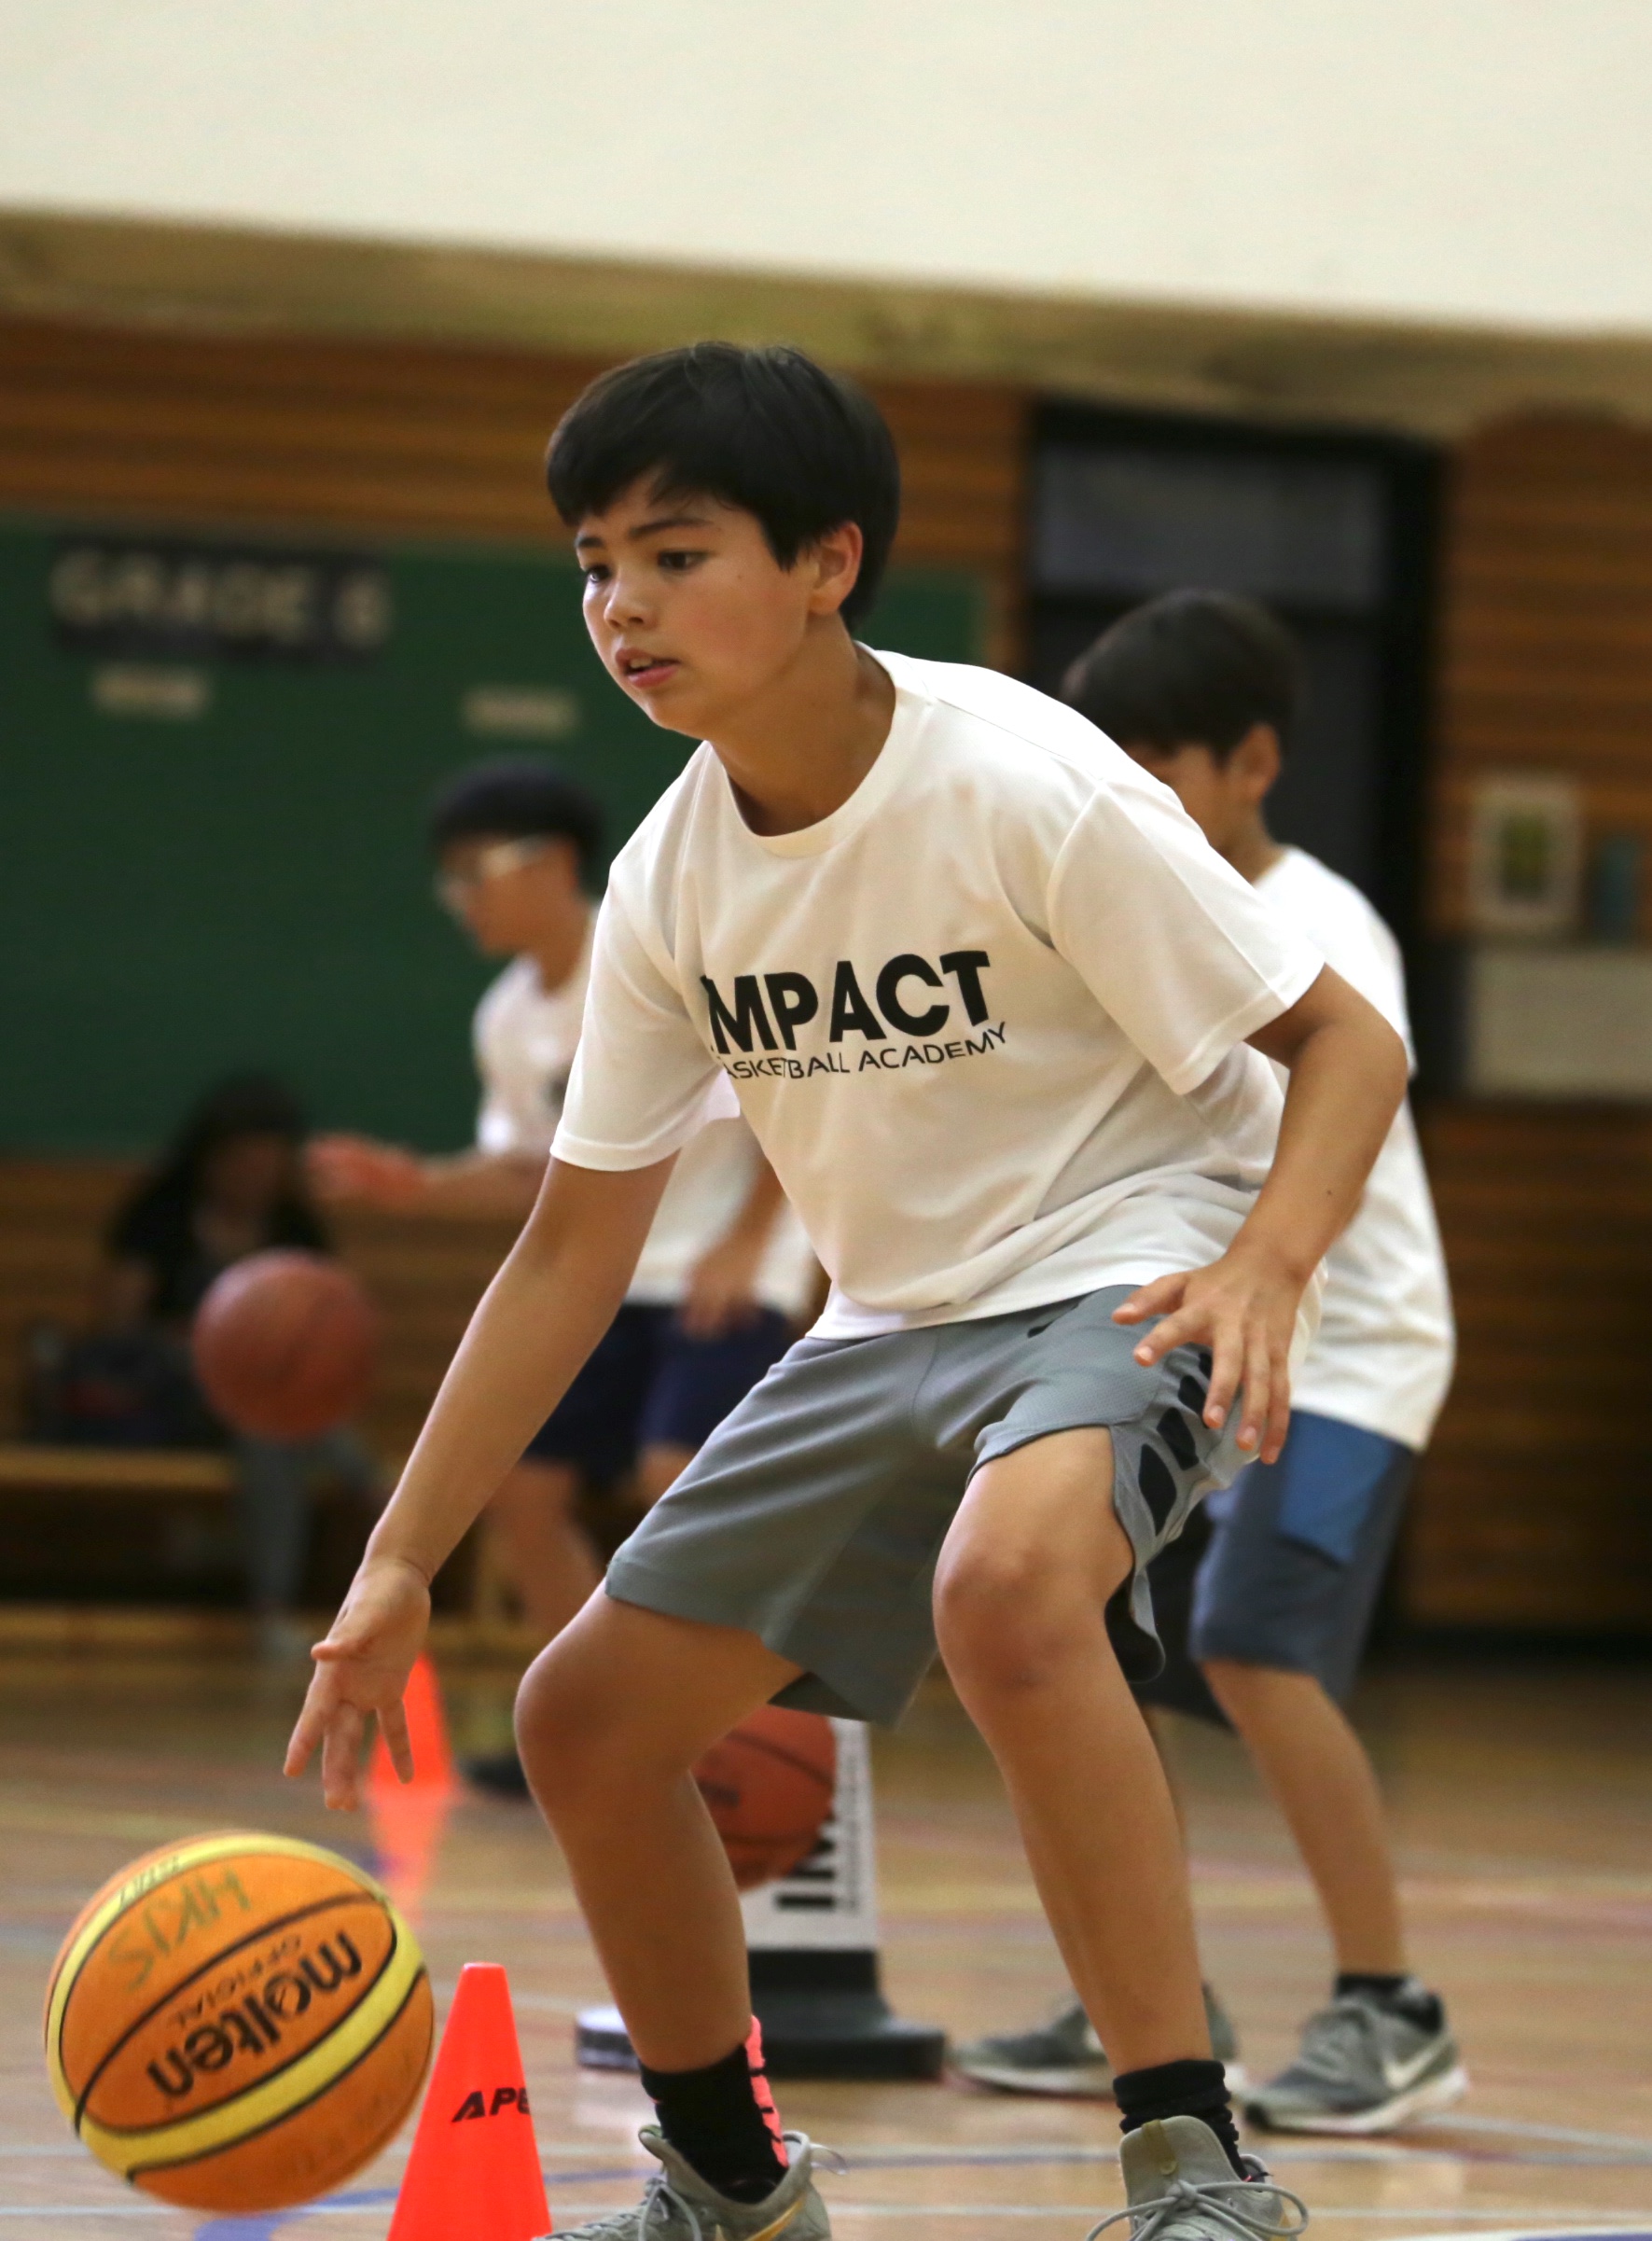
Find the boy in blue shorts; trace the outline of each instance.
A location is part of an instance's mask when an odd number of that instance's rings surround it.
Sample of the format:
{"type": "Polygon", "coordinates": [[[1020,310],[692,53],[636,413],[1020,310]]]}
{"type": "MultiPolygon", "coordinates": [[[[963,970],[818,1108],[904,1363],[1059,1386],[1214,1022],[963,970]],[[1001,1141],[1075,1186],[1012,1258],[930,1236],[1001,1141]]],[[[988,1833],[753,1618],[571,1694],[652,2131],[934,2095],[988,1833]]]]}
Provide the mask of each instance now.
{"type": "Polygon", "coordinates": [[[716,2230],[729,2241],[827,2233],[806,2140],[772,2127],[755,2062],[742,1921],[729,1867],[688,1772],[702,1749],[766,1699],[894,1721],[938,1647],[1006,1777],[1045,1906],[1084,2002],[1116,2053],[1130,2209],[1170,2241],[1284,2232],[1291,2202],[1240,2153],[1219,2065],[1211,2059],[1173,1802],[1128,1681],[1159,1662],[1145,1568],[1206,1492],[1284,1444],[1292,1353],[1311,1336],[1317,1264],[1351,1215],[1405,1089],[1400,1038],[1207,845],[1173,796],[1078,715],[996,674],[870,652],[845,627],[869,610],[896,524],[899,480],[890,435],[867,399],[795,352],[703,344],[622,368],[593,383],[553,437],[548,480],[585,570],[587,627],[609,674],[656,721],[703,743],[614,864],[597,937],[584,1030],[547,1182],[522,1237],[481,1304],[318,1663],[287,1762],[297,1772],[318,1747],[328,1802],[355,1803],[364,1729],[375,1715],[405,1763],[401,1689],[427,1626],[429,1578],[612,1318],[673,1163],[715,1087],[729,1080],[834,1284],[823,1317],[723,1424],[615,1558],[605,1584],[530,1670],[518,1703],[518,1738],[659,2113],[643,2138],[663,2167],[639,2206],[576,2232],[624,2241],[716,2230]]]}
{"type": "MultiPolygon", "coordinates": [[[[1329,1252],[1318,1334],[1294,1382],[1292,1430],[1278,1461],[1255,1463],[1206,1506],[1211,1536],[1189,1580],[1190,1534],[1153,1567],[1172,1664],[1144,1694],[1215,1714],[1200,1676],[1245,1744],[1284,1812],[1316,1887],[1336,1948],[1330,2004],[1308,2022],[1297,2060],[1245,2098],[1252,2121],[1279,2129],[1363,2136],[1390,2130],[1455,2101],[1468,2082],[1440,1998],[1410,1974],[1377,1784],[1367,1755],[1344,1715],[1413,1470],[1451,1383],[1454,1330],[1443,1253],[1410,1112],[1402,1105],[1372,1171],[1357,1215],[1329,1252]]],[[[1299,703],[1299,660],[1290,637],[1267,611],[1241,599],[1191,591],[1155,600],[1120,619],[1072,670],[1070,701],[1175,791],[1218,852],[1409,1040],[1401,958],[1392,935],[1360,892],[1309,854],[1273,841],[1264,811],[1299,703]]],[[[954,2058],[965,2074],[1006,2090],[1106,2095],[1112,2081],[1106,2052],[1076,2003],[1041,2028],[960,2047],[954,2058]]]]}

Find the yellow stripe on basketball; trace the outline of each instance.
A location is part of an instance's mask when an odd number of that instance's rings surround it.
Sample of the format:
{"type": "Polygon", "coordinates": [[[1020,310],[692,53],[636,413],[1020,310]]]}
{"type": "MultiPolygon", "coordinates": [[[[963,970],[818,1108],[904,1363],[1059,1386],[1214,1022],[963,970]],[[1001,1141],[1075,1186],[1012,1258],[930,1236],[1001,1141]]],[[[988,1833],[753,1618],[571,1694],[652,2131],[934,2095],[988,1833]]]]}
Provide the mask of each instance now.
{"type": "MultiPolygon", "coordinates": [[[[75,2123],[78,2096],[62,2073],[60,2051],[63,2017],[82,1968],[108,1930],[135,1903],[177,1876],[227,1858],[248,1854],[301,1858],[336,1869],[343,1865],[335,1854],[300,1839],[237,1830],[187,1840],[139,1861],[86,1916],[56,1968],[45,2020],[47,2067],[55,2098],[71,2123],[75,2123]]],[[[381,1886],[354,1868],[364,1888],[390,1908],[398,1930],[398,1953],[411,1942],[381,1886]]]]}
{"type": "Polygon", "coordinates": [[[283,2071],[211,2109],[136,2135],[103,2127],[88,2116],[81,2124],[81,2137],[101,2161],[128,2178],[159,2165],[190,2161],[243,2138],[277,2122],[321,2093],[365,2053],[389,2026],[425,1971],[416,1942],[398,1919],[396,1948],[377,1983],[341,2024],[283,2071]]]}

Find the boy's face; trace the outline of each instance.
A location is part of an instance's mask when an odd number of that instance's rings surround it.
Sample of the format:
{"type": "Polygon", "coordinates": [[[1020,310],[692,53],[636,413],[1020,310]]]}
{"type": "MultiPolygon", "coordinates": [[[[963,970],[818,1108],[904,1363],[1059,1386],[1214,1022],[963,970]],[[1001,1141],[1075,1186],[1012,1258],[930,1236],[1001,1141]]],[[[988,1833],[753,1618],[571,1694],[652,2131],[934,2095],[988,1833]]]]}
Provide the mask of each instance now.
{"type": "Polygon", "coordinates": [[[1121,742],[1133,759],[1173,791],[1217,852],[1229,856],[1254,832],[1264,798],[1279,774],[1281,764],[1278,738],[1270,726],[1256,725],[1223,760],[1206,745],[1191,742],[1170,749],[1121,742]]]}
{"type": "Polygon", "coordinates": [[[440,852],[437,880],[437,898],[465,926],[477,948],[486,956],[514,955],[534,948],[549,928],[562,926],[568,899],[580,887],[577,854],[572,842],[555,835],[534,840],[481,836],[451,842],[440,852]]]}
{"type": "Polygon", "coordinates": [[[858,572],[862,536],[853,522],[828,532],[785,569],[776,561],[755,515],[711,497],[658,497],[646,477],[579,524],[575,548],[586,576],[584,616],[595,648],[610,675],[657,724],[699,738],[716,738],[719,728],[782,683],[812,632],[840,628],[836,616],[858,572]]]}

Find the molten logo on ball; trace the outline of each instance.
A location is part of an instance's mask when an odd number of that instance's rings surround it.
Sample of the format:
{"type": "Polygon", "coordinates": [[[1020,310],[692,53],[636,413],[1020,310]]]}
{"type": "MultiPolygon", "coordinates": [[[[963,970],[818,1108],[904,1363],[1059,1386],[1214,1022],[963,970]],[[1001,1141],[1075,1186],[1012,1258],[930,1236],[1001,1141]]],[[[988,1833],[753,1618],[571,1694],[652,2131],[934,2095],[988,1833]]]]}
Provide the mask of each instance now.
{"type": "Polygon", "coordinates": [[[191,2015],[217,2006],[218,2020],[190,2024],[186,2037],[147,2065],[149,2076],[169,2098],[182,2100],[192,2093],[199,2078],[226,2070],[241,2053],[260,2059],[285,2042],[283,2025],[303,2017],[318,1992],[325,1997],[337,1992],[345,1980],[360,1976],[363,1959],[342,1928],[335,1936],[342,1956],[334,1952],[334,1940],[324,1941],[314,1954],[297,1955],[298,1939],[284,1940],[270,1959],[295,1958],[298,1966],[271,1969],[258,1991],[247,1991],[239,2005],[222,2005],[227,1992],[240,1988],[240,1980],[231,1979],[171,2019],[183,2030],[191,2015]]]}

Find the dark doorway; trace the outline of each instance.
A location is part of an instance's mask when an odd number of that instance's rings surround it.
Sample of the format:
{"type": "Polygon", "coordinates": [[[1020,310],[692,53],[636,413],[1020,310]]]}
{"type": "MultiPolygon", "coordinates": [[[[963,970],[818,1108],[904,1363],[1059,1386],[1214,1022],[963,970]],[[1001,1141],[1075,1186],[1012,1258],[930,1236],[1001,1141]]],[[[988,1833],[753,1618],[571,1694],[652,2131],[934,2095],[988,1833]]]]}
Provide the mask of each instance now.
{"type": "Polygon", "coordinates": [[[1105,626],[1139,601],[1178,587],[1224,590],[1261,599],[1294,629],[1305,651],[1309,690],[1293,753],[1269,808],[1274,830],[1346,875],[1367,895],[1410,951],[1416,935],[1437,467],[1429,447],[1395,438],[1271,431],[1255,426],[1048,404],[1035,422],[1030,557],[1029,678],[1055,693],[1068,664],[1105,626]]]}

